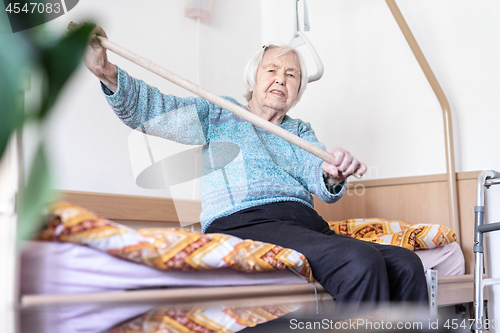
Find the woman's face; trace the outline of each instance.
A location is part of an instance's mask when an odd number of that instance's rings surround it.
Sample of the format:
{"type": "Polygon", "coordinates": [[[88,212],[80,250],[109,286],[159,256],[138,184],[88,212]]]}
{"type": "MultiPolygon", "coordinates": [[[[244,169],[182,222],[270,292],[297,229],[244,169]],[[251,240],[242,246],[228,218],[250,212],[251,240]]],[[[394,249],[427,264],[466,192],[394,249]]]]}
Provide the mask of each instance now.
{"type": "Polygon", "coordinates": [[[252,96],[252,100],[262,109],[270,108],[280,113],[284,114],[293,106],[297,96],[300,84],[300,64],[294,52],[287,52],[282,55],[282,49],[278,48],[271,48],[265,52],[260,66],[257,71],[255,87],[251,88],[252,96]]]}

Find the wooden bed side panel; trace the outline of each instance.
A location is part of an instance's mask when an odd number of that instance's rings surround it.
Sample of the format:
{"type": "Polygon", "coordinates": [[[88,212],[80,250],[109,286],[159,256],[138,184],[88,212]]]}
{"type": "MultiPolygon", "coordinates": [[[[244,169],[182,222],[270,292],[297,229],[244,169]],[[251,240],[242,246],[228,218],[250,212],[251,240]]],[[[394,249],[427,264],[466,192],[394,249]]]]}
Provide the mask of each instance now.
{"type": "Polygon", "coordinates": [[[411,223],[431,223],[449,226],[449,215],[447,207],[447,197],[446,186],[444,182],[436,183],[397,185],[364,188],[363,192],[359,188],[356,195],[353,190],[349,189],[342,199],[336,203],[331,205],[323,203],[317,198],[315,198],[315,208],[318,212],[325,220],[334,221],[338,221],[356,218],[381,218],[391,220],[402,220],[411,223]]]}
{"type": "Polygon", "coordinates": [[[61,199],[70,203],[84,207],[103,217],[114,220],[127,221],[166,222],[179,222],[178,211],[182,211],[182,221],[198,222],[201,211],[201,202],[197,201],[166,198],[149,197],[100,193],[69,191],[61,191],[61,199]]]}

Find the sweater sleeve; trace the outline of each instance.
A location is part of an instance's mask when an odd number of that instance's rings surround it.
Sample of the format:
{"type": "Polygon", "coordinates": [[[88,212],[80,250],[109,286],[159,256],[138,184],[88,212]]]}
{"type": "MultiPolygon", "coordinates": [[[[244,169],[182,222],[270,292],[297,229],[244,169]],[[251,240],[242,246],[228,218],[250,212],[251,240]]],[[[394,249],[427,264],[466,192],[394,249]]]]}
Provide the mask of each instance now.
{"type": "MultiPolygon", "coordinates": [[[[323,161],[318,157],[302,149],[299,149],[297,155],[301,163],[305,167],[301,168],[302,178],[305,183],[307,183],[308,188],[311,193],[317,195],[320,199],[326,203],[333,203],[341,199],[345,192],[346,182],[344,181],[334,186],[326,186],[321,165],[323,161]]],[[[301,122],[299,129],[299,136],[307,141],[324,150],[325,150],[325,146],[317,139],[315,134],[309,123],[301,122]]]]}
{"type": "Polygon", "coordinates": [[[115,93],[110,92],[108,88],[102,85],[103,92],[110,106],[121,121],[131,128],[139,130],[147,134],[161,137],[184,144],[197,145],[202,145],[207,143],[210,110],[212,105],[204,99],[192,97],[182,98],[161,93],[158,89],[130,76],[127,72],[118,67],[118,86],[115,93]]]}

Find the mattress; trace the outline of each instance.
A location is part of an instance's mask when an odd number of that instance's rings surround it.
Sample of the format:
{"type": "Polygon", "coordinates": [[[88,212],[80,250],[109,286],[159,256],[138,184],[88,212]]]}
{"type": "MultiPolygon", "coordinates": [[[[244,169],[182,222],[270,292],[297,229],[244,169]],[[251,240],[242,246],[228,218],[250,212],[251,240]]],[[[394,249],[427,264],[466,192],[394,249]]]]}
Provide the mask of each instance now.
{"type": "Polygon", "coordinates": [[[462,275],[465,273],[465,261],[463,253],[458,243],[454,242],[445,246],[432,249],[415,251],[415,252],[420,258],[423,264],[425,270],[432,269],[437,271],[439,276],[462,275]]]}
{"type": "MultiPolygon", "coordinates": [[[[96,249],[85,246],[69,243],[31,241],[24,245],[21,252],[21,294],[61,294],[102,292],[161,287],[203,287],[249,285],[274,285],[308,283],[304,277],[291,270],[280,270],[248,273],[235,270],[227,267],[218,269],[199,271],[162,271],[143,265],[123,260],[96,249]]],[[[415,251],[422,261],[425,270],[430,269],[436,269],[439,275],[458,275],[464,273],[464,257],[459,245],[455,242],[445,246],[434,249],[415,251]]]]}
{"type": "Polygon", "coordinates": [[[160,287],[203,287],[249,285],[262,285],[308,283],[305,278],[289,270],[281,270],[247,273],[228,268],[199,271],[162,271],[143,265],[123,260],[96,249],[85,246],[69,243],[32,241],[25,244],[21,252],[21,294],[57,294],[102,292],[160,287]]]}

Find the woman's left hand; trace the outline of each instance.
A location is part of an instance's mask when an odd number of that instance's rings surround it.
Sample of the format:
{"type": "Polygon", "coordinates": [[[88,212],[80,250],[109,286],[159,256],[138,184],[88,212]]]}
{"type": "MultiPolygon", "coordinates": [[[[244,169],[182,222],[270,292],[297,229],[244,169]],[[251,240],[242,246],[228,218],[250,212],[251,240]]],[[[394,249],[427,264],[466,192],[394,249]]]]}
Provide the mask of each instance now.
{"type": "Polygon", "coordinates": [[[347,151],[341,148],[335,148],[330,152],[333,157],[333,164],[325,162],[322,163],[322,169],[324,174],[326,185],[334,185],[339,183],[346,179],[350,176],[356,173],[357,176],[361,176],[365,174],[367,170],[367,166],[363,163],[360,162],[355,158],[347,151]]]}

